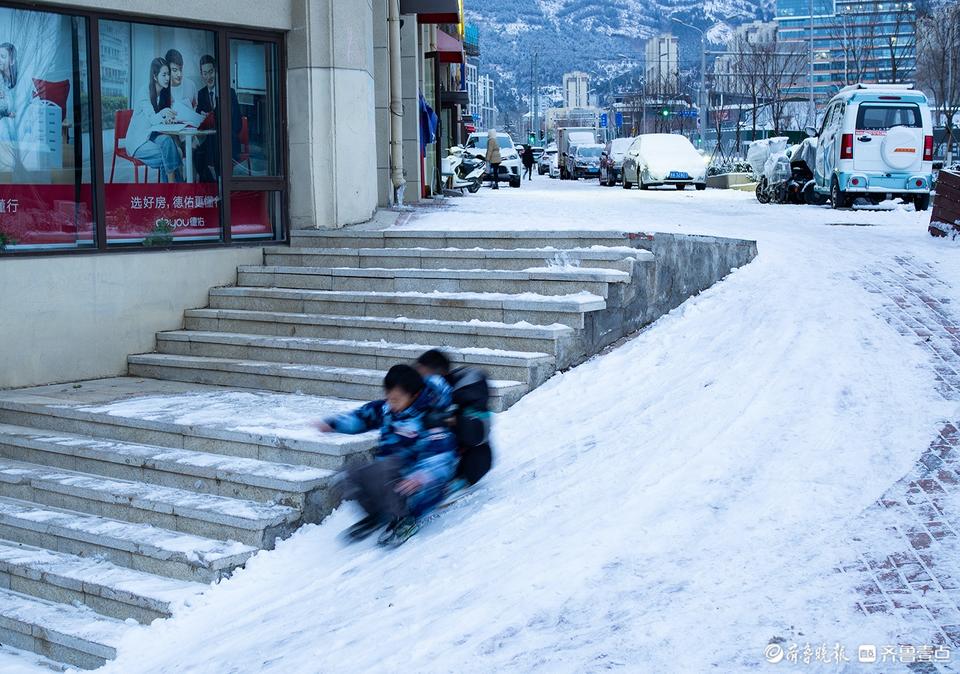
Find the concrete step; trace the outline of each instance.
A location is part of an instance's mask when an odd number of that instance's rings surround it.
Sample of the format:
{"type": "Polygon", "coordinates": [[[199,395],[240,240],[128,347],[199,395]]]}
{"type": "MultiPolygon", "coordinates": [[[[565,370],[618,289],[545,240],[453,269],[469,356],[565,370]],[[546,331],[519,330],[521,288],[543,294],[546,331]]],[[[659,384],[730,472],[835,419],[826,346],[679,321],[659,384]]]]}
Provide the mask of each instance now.
{"type": "Polygon", "coordinates": [[[288,536],[299,524],[301,513],[291,507],[201,493],[135,481],[121,480],[0,458],[0,496],[135,523],[149,524],[164,529],[206,537],[237,541],[263,549],[272,549],[276,539],[288,536]]]}
{"type": "Polygon", "coordinates": [[[582,269],[602,268],[631,273],[636,263],[654,263],[654,255],[648,251],[629,247],[606,247],[561,249],[557,247],[505,249],[364,248],[294,248],[273,247],[265,249],[265,265],[278,266],[436,269],[495,269],[520,271],[531,268],[578,266],[582,269]]]}
{"type": "Polygon", "coordinates": [[[357,230],[301,230],[291,231],[291,245],[295,247],[364,248],[478,248],[501,249],[553,247],[560,248],[584,248],[598,245],[602,246],[648,248],[652,245],[652,236],[614,231],[589,231],[585,230],[553,231],[441,230],[418,230],[396,229],[371,231],[357,230]]]}
{"type": "Polygon", "coordinates": [[[122,620],[133,619],[142,624],[148,624],[156,619],[170,617],[174,606],[189,601],[203,592],[208,586],[197,583],[172,579],[136,571],[100,559],[78,556],[25,545],[0,539],[0,585],[5,589],[51,601],[67,604],[82,603],[100,614],[122,620]]]}
{"type": "Polygon", "coordinates": [[[148,525],[119,521],[4,497],[0,497],[0,538],[57,551],[84,556],[99,556],[116,564],[140,571],[185,580],[209,583],[227,575],[256,552],[256,548],[234,541],[223,541],[180,533],[148,525]]]}
{"type": "Polygon", "coordinates": [[[329,487],[335,475],[334,471],[188,450],[153,446],[10,425],[0,423],[0,457],[123,480],[140,482],[224,497],[281,504],[302,511],[307,521],[317,521],[329,506],[329,487]]]}
{"type": "Polygon", "coordinates": [[[552,296],[585,292],[607,298],[609,284],[624,284],[630,281],[631,275],[625,272],[609,269],[552,268],[544,267],[528,271],[492,270],[408,269],[401,268],[376,269],[287,266],[240,266],[238,270],[238,286],[344,291],[381,292],[504,293],[508,294],[529,293],[552,296]]]}
{"type": "MultiPolygon", "coordinates": [[[[300,480],[294,476],[306,467],[331,470],[341,470],[350,456],[364,454],[376,445],[376,435],[317,435],[316,439],[289,437],[267,432],[259,433],[133,416],[123,416],[80,408],[0,399],[0,423],[55,432],[66,439],[66,449],[57,448],[55,440],[41,447],[26,442],[14,443],[7,438],[0,442],[0,451],[13,458],[39,463],[38,452],[55,452],[68,456],[73,452],[68,444],[76,442],[77,470],[84,470],[87,461],[114,462],[106,455],[115,451],[119,453],[118,459],[144,471],[140,480],[147,481],[149,476],[156,476],[169,486],[188,487],[177,477],[169,477],[174,472],[184,471],[200,489],[209,482],[227,478],[228,473],[236,476],[223,488],[238,490],[234,496],[257,499],[255,487],[276,488],[276,501],[297,507],[296,495],[286,491],[287,483],[300,480]],[[275,471],[239,463],[243,458],[277,466],[275,471]],[[74,433],[98,439],[92,443],[69,438],[74,433]],[[111,440],[148,448],[110,445],[111,440]],[[180,449],[205,454],[199,457],[181,453],[180,449]],[[242,479],[238,474],[250,471],[248,477],[242,479]]],[[[326,508],[327,487],[331,473],[325,472],[323,491],[312,490],[306,497],[308,504],[315,494],[318,498],[313,507],[326,508]]],[[[318,405],[316,417],[349,409],[355,401],[334,400],[330,410],[318,405]]],[[[123,478],[128,475],[106,472],[102,473],[123,478]]],[[[303,474],[303,481],[316,479],[303,474]]],[[[67,463],[53,465],[73,466],[66,457],[67,463]]]]}
{"type": "Polygon", "coordinates": [[[130,630],[138,628],[113,618],[98,615],[90,609],[52,602],[6,590],[0,590],[0,643],[31,652],[83,669],[96,669],[115,657],[117,644],[130,630]]]}
{"type": "Polygon", "coordinates": [[[426,319],[392,318],[218,309],[198,309],[185,311],[185,329],[192,331],[219,332],[341,340],[365,340],[374,335],[395,344],[429,344],[447,348],[451,357],[457,359],[459,348],[488,348],[515,351],[546,353],[559,358],[574,334],[573,328],[563,325],[541,326],[473,321],[442,321],[426,319]]]}
{"type": "MultiPolygon", "coordinates": [[[[440,345],[430,344],[401,344],[382,341],[362,341],[322,339],[306,337],[285,337],[199,331],[174,331],[157,334],[157,351],[164,354],[278,362],[378,370],[385,371],[398,362],[412,362],[422,352],[440,345]]],[[[491,379],[522,381],[533,389],[551,376],[556,369],[553,355],[495,349],[461,348],[446,348],[446,352],[453,362],[483,368],[491,379]]]]}
{"type": "Polygon", "coordinates": [[[589,293],[550,296],[527,293],[522,294],[474,293],[359,292],[256,288],[221,287],[210,290],[210,308],[358,316],[399,317],[453,321],[468,321],[473,320],[541,325],[563,324],[575,328],[584,328],[584,313],[604,309],[607,305],[603,298],[589,293]]]}
{"type": "MultiPolygon", "coordinates": [[[[161,354],[143,354],[128,357],[129,368],[132,375],[209,384],[227,385],[288,392],[302,392],[317,395],[335,395],[362,401],[383,398],[383,372],[375,370],[241,360],[235,359],[180,356],[161,354]]],[[[503,411],[516,402],[528,389],[527,385],[518,381],[490,380],[490,410],[503,411]]]]}

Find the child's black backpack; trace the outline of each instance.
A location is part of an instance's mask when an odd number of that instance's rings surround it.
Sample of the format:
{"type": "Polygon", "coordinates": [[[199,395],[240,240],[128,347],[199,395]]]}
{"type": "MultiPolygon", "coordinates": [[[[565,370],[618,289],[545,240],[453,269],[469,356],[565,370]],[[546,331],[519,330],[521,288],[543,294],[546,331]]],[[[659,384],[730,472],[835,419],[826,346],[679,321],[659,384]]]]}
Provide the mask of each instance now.
{"type": "Polygon", "coordinates": [[[489,385],[486,373],[476,367],[464,367],[453,370],[446,378],[452,389],[452,398],[456,410],[455,415],[456,420],[455,433],[460,447],[475,447],[486,442],[488,438],[490,425],[489,398],[489,385]]]}

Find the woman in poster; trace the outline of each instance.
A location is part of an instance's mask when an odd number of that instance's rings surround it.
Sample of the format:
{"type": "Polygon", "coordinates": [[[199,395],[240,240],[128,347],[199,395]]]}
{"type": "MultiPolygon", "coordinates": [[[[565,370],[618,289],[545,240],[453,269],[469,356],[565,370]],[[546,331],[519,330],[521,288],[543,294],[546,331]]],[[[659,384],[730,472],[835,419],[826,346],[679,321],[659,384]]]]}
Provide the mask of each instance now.
{"type": "Polygon", "coordinates": [[[169,66],[163,58],[155,58],[151,61],[149,84],[136,103],[125,141],[127,152],[150,167],[160,169],[162,180],[166,182],[176,182],[180,180],[179,176],[182,160],[176,142],[172,137],[152,130],[154,126],[173,123],[176,119],[176,114],[171,107],[170,74],[169,66]]]}
{"type": "Polygon", "coordinates": [[[16,165],[16,89],[18,81],[18,69],[16,49],[13,44],[7,42],[0,44],[0,172],[12,171],[16,165]]]}

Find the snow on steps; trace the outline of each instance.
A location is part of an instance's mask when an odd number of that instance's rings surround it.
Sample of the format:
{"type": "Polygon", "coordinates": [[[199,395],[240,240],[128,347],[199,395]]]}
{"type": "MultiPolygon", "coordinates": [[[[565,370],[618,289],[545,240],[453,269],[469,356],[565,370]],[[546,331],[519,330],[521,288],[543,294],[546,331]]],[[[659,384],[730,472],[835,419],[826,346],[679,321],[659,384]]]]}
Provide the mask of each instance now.
{"type": "MultiPolygon", "coordinates": [[[[0,399],[0,423],[56,431],[59,435],[77,433],[92,437],[153,446],[155,452],[159,448],[181,449],[247,459],[331,470],[341,469],[347,456],[370,450],[375,442],[375,435],[330,435],[308,439],[286,437],[273,432],[260,433],[219,427],[213,425],[187,424],[135,415],[120,415],[107,408],[54,405],[0,399]]],[[[184,468],[185,474],[193,476],[205,459],[188,461],[193,467],[184,468]]],[[[341,401],[337,412],[352,404],[341,401]]],[[[326,411],[319,405],[315,414],[322,416],[326,411]]],[[[154,468],[153,462],[145,458],[145,467],[154,468]]],[[[150,382],[139,380],[147,391],[150,382]]],[[[81,442],[78,456],[85,454],[81,442]]],[[[0,434],[0,448],[4,438],[0,434]]],[[[324,472],[327,479],[332,475],[324,472]]]]}
{"type": "MultiPolygon", "coordinates": [[[[225,358],[180,356],[154,353],[130,356],[128,360],[131,374],[143,376],[217,385],[221,384],[287,392],[301,392],[324,396],[336,395],[357,400],[374,400],[382,397],[384,372],[368,369],[268,362],[225,358]]],[[[494,411],[501,411],[508,408],[527,392],[527,384],[509,380],[490,380],[490,408],[494,411]]]]}
{"type": "Polygon", "coordinates": [[[100,615],[89,609],[56,603],[6,590],[0,590],[0,642],[85,669],[95,669],[116,656],[116,646],[128,631],[137,627],[118,620],[100,615]]]}
{"type": "Polygon", "coordinates": [[[572,328],[563,324],[535,325],[526,322],[508,323],[473,320],[469,321],[334,315],[324,314],[220,309],[194,309],[185,312],[185,329],[189,331],[234,333],[315,338],[353,341],[368,340],[372,334],[394,344],[431,345],[445,347],[453,363],[465,363],[466,353],[460,349],[484,348],[548,354],[557,357],[574,333],[572,328]]]}
{"type": "Polygon", "coordinates": [[[211,309],[238,309],[304,313],[337,314],[352,316],[400,317],[462,321],[478,320],[511,323],[523,321],[539,325],[564,324],[574,328],[584,328],[584,313],[606,309],[605,298],[589,293],[558,295],[545,295],[534,293],[396,292],[331,291],[278,288],[224,287],[210,290],[211,309]]]}
{"type": "Polygon", "coordinates": [[[264,502],[271,501],[303,510],[318,490],[326,489],[334,475],[333,471],[297,465],[148,445],[0,424],[0,456],[22,461],[84,472],[122,480],[134,480],[226,497],[264,502]]]}
{"type": "Polygon", "coordinates": [[[422,248],[271,248],[265,250],[265,264],[283,266],[316,266],[370,268],[468,269],[490,268],[521,271],[533,267],[569,267],[613,269],[630,273],[636,263],[653,263],[655,257],[649,251],[628,247],[558,248],[554,247],[502,249],[422,248]]]}
{"type": "Polygon", "coordinates": [[[400,248],[484,248],[497,249],[554,247],[561,248],[588,248],[594,246],[632,247],[645,248],[651,243],[649,237],[614,231],[603,231],[481,230],[414,230],[404,229],[371,231],[359,230],[301,230],[291,231],[291,246],[298,247],[400,248]]]}
{"type": "Polygon", "coordinates": [[[287,266],[239,266],[238,271],[238,285],[256,287],[279,287],[304,289],[385,292],[426,292],[535,293],[545,295],[565,295],[580,292],[586,292],[607,298],[609,284],[629,283],[631,275],[625,272],[611,269],[583,269],[574,267],[536,268],[521,271],[490,269],[451,270],[447,269],[364,268],[287,266]]]}
{"type": "Polygon", "coordinates": [[[25,545],[0,539],[0,587],[20,593],[66,604],[84,603],[101,614],[123,620],[131,618],[143,624],[149,624],[152,620],[171,616],[173,606],[189,601],[205,590],[205,585],[145,573],[122,567],[102,559],[79,556],[25,545]]]}
{"type": "Polygon", "coordinates": [[[171,531],[147,524],[125,522],[4,497],[0,497],[0,538],[63,552],[87,555],[100,555],[114,563],[133,569],[170,577],[209,583],[226,575],[256,552],[256,548],[234,541],[224,541],[171,531]]]}
{"type": "MultiPolygon", "coordinates": [[[[401,344],[384,341],[340,340],[305,337],[281,337],[210,331],[184,330],[157,334],[157,352],[173,355],[232,358],[380,370],[384,371],[397,362],[413,362],[419,354],[433,346],[425,344],[401,344]]],[[[556,365],[554,357],[545,353],[474,348],[448,348],[446,352],[453,362],[482,368],[494,379],[521,381],[535,388],[554,373],[556,365]]]]}
{"type": "Polygon", "coordinates": [[[0,496],[8,497],[136,523],[148,523],[175,531],[209,537],[222,536],[261,548],[272,548],[275,540],[292,532],[300,520],[301,512],[291,507],[195,492],[140,482],[114,479],[16,461],[0,459],[0,496]]]}

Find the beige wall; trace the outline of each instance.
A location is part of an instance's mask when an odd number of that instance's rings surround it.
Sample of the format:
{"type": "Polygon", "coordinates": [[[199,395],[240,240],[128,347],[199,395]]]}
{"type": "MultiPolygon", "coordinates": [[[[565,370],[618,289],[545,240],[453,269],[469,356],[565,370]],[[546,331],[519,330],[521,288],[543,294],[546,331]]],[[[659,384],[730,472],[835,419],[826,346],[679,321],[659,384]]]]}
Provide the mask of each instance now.
{"type": "Polygon", "coordinates": [[[182,328],[183,310],[206,306],[209,287],[236,283],[236,266],[262,263],[262,247],[246,247],[175,252],[56,256],[33,258],[8,258],[0,261],[0,388],[16,387],[120,375],[126,371],[126,355],[153,351],[156,331],[182,328]]]}
{"type": "Polygon", "coordinates": [[[207,21],[222,24],[232,24],[245,27],[281,30],[289,30],[292,25],[292,5],[295,0],[164,0],[160,2],[153,0],[57,0],[57,2],[46,2],[38,0],[37,5],[49,4],[61,6],[71,6],[96,11],[140,14],[150,16],[176,18],[183,20],[202,22],[207,21]]]}

